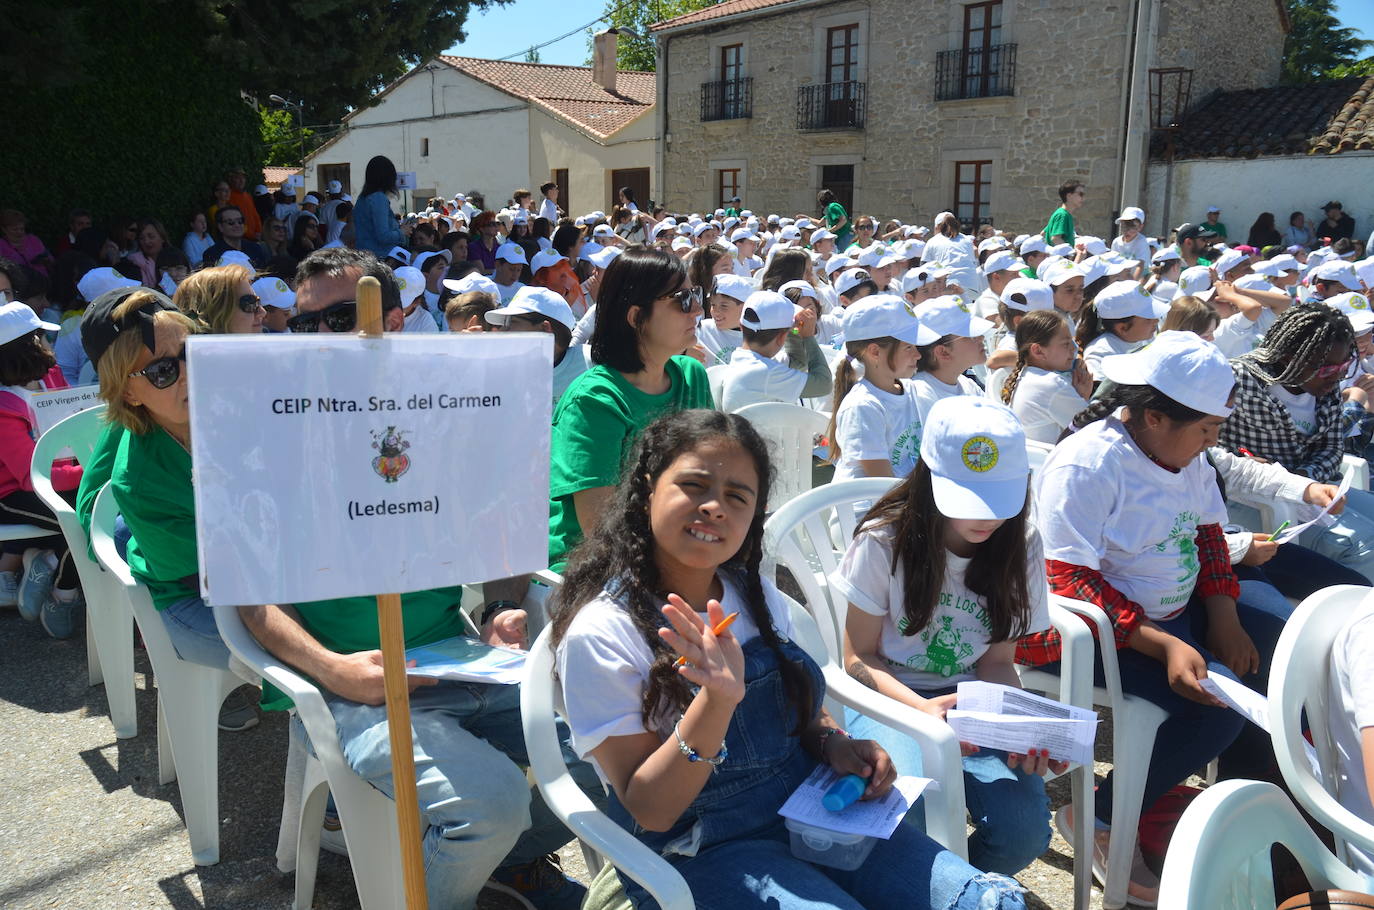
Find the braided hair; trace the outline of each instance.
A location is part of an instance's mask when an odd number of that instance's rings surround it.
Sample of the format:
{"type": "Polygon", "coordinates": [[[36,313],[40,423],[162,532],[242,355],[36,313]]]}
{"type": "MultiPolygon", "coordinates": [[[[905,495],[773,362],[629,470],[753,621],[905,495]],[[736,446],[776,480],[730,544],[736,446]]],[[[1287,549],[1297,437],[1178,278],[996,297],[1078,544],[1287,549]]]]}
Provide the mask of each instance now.
{"type": "Polygon", "coordinates": [[[1015,364],[1005,381],[1001,393],[1001,401],[1010,407],[1020,375],[1029,364],[1028,359],[1033,344],[1047,345],[1052,342],[1056,334],[1066,322],[1065,317],[1056,310],[1036,310],[1023,315],[1015,330],[1017,357],[1015,364]]]}
{"type": "Polygon", "coordinates": [[[1294,305],[1280,315],[1254,350],[1237,358],[1247,365],[1254,375],[1267,384],[1297,386],[1308,381],[1323,364],[1333,346],[1339,344],[1354,345],[1354,332],[1348,317],[1334,308],[1318,301],[1294,305]]]}
{"type": "Polygon", "coordinates": [[[1175,424],[1190,423],[1206,417],[1204,413],[1183,405],[1149,385],[1115,385],[1108,393],[1094,400],[1074,417],[1071,425],[1073,430],[1081,429],[1114,413],[1118,408],[1125,407],[1131,412],[1131,419],[1127,422],[1133,424],[1148,410],[1160,412],[1175,424]]]}
{"type": "Polygon", "coordinates": [[[685,710],[694,694],[673,665],[677,656],[657,633],[663,625],[661,608],[665,600],[649,515],[649,498],[661,475],[682,455],[710,442],[727,441],[737,444],[752,457],[760,482],[752,524],[739,550],[719,568],[741,584],[747,610],[763,641],[775,655],[790,703],[796,709],[796,735],[810,723],[818,703],[805,670],[783,656],[780,638],[766,606],[760,569],[763,553],[763,528],[773,471],[765,442],[746,418],[713,410],[687,410],[662,417],[646,428],[632,451],[622,480],[599,528],[572,552],[562,586],[554,595],[552,643],[557,648],[579,610],[606,590],[626,612],[654,657],[641,705],[643,721],[651,729],[656,718],[685,710]]]}

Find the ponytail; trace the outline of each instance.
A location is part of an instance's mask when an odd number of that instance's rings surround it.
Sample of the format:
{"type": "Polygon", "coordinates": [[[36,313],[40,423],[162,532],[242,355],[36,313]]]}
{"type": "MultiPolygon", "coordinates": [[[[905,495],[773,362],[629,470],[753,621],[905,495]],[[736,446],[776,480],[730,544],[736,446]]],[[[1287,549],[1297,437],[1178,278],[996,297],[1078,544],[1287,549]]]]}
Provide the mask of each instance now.
{"type": "Polygon", "coordinates": [[[845,355],[837,364],[834,374],[831,416],[825,433],[830,445],[829,461],[833,464],[839,465],[841,454],[836,436],[837,418],[841,405],[848,392],[865,376],[865,367],[860,355],[871,344],[876,344],[887,353],[888,360],[891,367],[898,340],[890,337],[845,341],[845,355]]]}
{"type": "Polygon", "coordinates": [[[1106,329],[1098,315],[1095,303],[1086,303],[1079,314],[1077,330],[1075,340],[1080,350],[1085,349],[1087,345],[1104,333],[1106,329]]]}
{"type": "Polygon", "coordinates": [[[1004,383],[1001,394],[1003,403],[1010,406],[1021,374],[1028,365],[1031,348],[1033,344],[1048,345],[1065,322],[1065,317],[1058,310],[1040,310],[1023,314],[1015,333],[1017,349],[1017,359],[1015,365],[1004,383]]]}

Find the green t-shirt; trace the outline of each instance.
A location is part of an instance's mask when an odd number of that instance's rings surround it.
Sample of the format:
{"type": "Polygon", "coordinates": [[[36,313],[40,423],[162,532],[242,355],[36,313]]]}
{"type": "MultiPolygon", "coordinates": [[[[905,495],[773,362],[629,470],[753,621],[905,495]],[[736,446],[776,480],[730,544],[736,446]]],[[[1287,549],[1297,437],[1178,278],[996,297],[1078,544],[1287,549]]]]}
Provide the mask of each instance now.
{"type": "Polygon", "coordinates": [[[659,395],[649,395],[632,385],[619,371],[597,364],[577,378],[563,395],[553,415],[550,478],[550,566],[560,569],[568,553],[583,539],[572,496],[582,490],[618,485],[623,464],[640,432],[662,414],[690,409],[710,409],[714,407],[705,368],[693,358],[675,355],[665,365],[671,388],[659,395]]]}
{"type": "Polygon", "coordinates": [[[1204,221],[1202,225],[1217,234],[1220,238],[1225,239],[1228,237],[1228,231],[1226,225],[1218,220],[1215,224],[1204,221]]]}
{"type": "MultiPolygon", "coordinates": [[[[327,649],[344,654],[380,649],[380,639],[376,597],[358,596],[295,604],[306,630],[327,649]]],[[[460,613],[462,587],[453,586],[404,594],[401,598],[404,636],[407,649],[424,645],[469,633],[460,613]]],[[[264,684],[261,705],[265,710],[284,710],[292,707],[291,700],[274,687],[264,684]]]]}
{"type": "Polygon", "coordinates": [[[190,453],[160,427],[143,434],[124,432],[115,455],[110,482],[114,498],[133,537],[128,544],[127,561],[133,576],[148,587],[156,608],[161,611],[176,601],[198,594],[198,556],[190,453]]]}
{"type": "Polygon", "coordinates": [[[824,219],[826,227],[836,234],[836,250],[844,250],[853,237],[852,225],[848,222],[848,215],[843,206],[837,202],[827,204],[824,214],[824,219]],[[844,228],[835,228],[844,221],[844,228]]]}
{"type": "Polygon", "coordinates": [[[725,209],[725,215],[728,217],[738,217],[740,214],[740,210],[732,206],[725,209]]]}
{"type": "Polygon", "coordinates": [[[1046,226],[1042,233],[1047,243],[1052,244],[1056,243],[1053,238],[1057,235],[1064,235],[1066,243],[1072,246],[1076,239],[1073,216],[1065,207],[1061,206],[1052,213],[1046,226]]]}
{"type": "Polygon", "coordinates": [[[83,465],[82,479],[78,491],[75,508],[78,519],[87,535],[89,556],[92,560],[96,559],[93,548],[89,543],[91,520],[96,498],[111,477],[117,451],[127,431],[121,423],[107,422],[93,449],[90,463],[83,465]]]}

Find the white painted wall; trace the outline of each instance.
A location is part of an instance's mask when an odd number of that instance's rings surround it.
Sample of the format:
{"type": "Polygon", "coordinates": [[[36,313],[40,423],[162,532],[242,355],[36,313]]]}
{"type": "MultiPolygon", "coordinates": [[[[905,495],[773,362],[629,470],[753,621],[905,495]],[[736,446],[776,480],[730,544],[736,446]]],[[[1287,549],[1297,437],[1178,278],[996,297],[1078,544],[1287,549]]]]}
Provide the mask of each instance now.
{"type": "MultiPolygon", "coordinates": [[[[416,171],[418,187],[432,187],[445,196],[473,190],[484,192],[489,207],[502,206],[514,190],[529,183],[529,106],[526,102],[470,78],[442,64],[433,70],[419,69],[395,85],[377,106],[363,110],[350,120],[346,134],[310,159],[305,173],[307,188],[318,187],[316,165],[349,163],[354,196],[362,187],[367,160],[378,154],[389,156],[399,171],[416,171]],[[422,158],[422,139],[429,139],[429,155],[422,158]]],[[[403,192],[399,205],[415,206],[403,192]]]]}
{"type": "Polygon", "coordinates": [[[645,167],[650,168],[650,187],[654,187],[655,147],[655,118],[650,110],[619,131],[603,145],[532,104],[530,110],[530,152],[531,172],[528,187],[537,194],[539,185],[552,179],[552,170],[564,168],[569,170],[569,200],[560,200],[559,205],[574,217],[596,210],[610,212],[615,188],[610,185],[613,170],[645,167]]]}
{"type": "Polygon", "coordinates": [[[1164,208],[1167,165],[1154,160],[1149,165],[1143,205],[1147,216],[1146,232],[1158,236],[1186,221],[1202,221],[1208,206],[1219,205],[1232,242],[1244,242],[1253,221],[1263,211],[1273,212],[1280,232],[1287,226],[1289,215],[1295,211],[1305,212],[1310,227],[1323,218],[1319,207],[1331,198],[1341,202],[1346,213],[1356,220],[1356,236],[1365,240],[1374,228],[1374,152],[1347,151],[1336,155],[1304,155],[1241,159],[1202,159],[1174,162],[1168,211],[1164,208]]]}

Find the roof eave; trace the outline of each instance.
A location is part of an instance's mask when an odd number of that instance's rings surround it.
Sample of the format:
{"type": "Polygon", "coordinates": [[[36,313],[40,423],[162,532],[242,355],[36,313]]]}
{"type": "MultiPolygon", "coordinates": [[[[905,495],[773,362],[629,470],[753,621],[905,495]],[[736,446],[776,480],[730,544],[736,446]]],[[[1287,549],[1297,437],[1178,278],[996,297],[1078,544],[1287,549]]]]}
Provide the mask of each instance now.
{"type": "Polygon", "coordinates": [[[650,31],[653,36],[676,34],[715,26],[724,23],[731,23],[748,19],[762,17],[776,13],[809,6],[832,2],[832,0],[790,0],[786,2],[755,9],[741,11],[721,16],[675,26],[663,25],[650,26],[650,31]]]}

